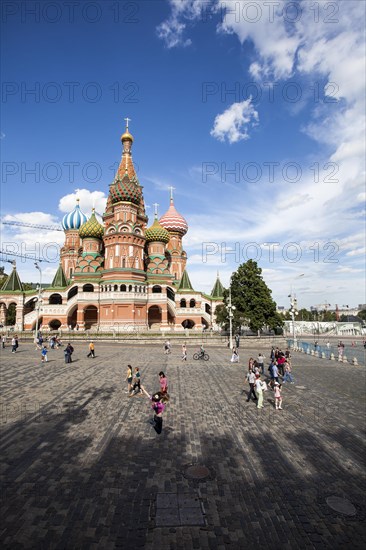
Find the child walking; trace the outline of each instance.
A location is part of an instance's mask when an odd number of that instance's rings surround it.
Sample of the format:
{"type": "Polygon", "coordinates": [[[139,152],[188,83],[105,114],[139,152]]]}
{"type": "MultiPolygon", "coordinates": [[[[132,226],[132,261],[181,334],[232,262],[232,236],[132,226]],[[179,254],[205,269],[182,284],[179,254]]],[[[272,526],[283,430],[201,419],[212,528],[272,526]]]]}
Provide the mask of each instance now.
{"type": "Polygon", "coordinates": [[[276,410],[282,410],[282,397],[281,395],[282,385],[277,382],[275,382],[274,387],[275,402],[275,406],[276,410]]]}
{"type": "Polygon", "coordinates": [[[185,342],[182,346],[182,361],[186,361],[187,359],[187,349],[186,344],[185,342]]]}
{"type": "Polygon", "coordinates": [[[164,395],[166,395],[168,391],[168,381],[166,376],[162,370],[160,373],[159,371],[159,376],[160,392],[164,395]]]}
{"type": "Polygon", "coordinates": [[[143,386],[141,386],[142,392],[149,398],[152,403],[152,408],[154,412],[154,417],[151,423],[158,435],[162,433],[163,420],[162,415],[165,409],[165,405],[169,400],[168,394],[163,395],[160,391],[152,395],[147,392],[143,386]]]}
{"type": "Polygon", "coordinates": [[[45,345],[42,347],[41,354],[41,359],[42,363],[47,362],[48,360],[47,355],[47,351],[48,351],[45,345]]]}

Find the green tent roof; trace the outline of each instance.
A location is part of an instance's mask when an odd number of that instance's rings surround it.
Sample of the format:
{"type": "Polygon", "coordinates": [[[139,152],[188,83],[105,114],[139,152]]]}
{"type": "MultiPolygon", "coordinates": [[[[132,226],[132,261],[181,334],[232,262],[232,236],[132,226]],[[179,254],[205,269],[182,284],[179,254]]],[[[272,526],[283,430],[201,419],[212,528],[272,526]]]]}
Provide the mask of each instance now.
{"type": "Polygon", "coordinates": [[[179,282],[178,292],[181,291],[192,291],[194,290],[190,281],[189,276],[186,270],[184,270],[180,283],[179,282]]]}
{"type": "Polygon", "coordinates": [[[8,277],[3,286],[1,290],[6,291],[19,291],[23,292],[23,287],[16,269],[16,265],[13,265],[13,269],[11,274],[8,277]]]}
{"type": "Polygon", "coordinates": [[[51,285],[52,288],[64,288],[68,286],[68,285],[64,271],[61,264],[60,264],[58,268],[54,278],[51,285]]]}
{"type": "Polygon", "coordinates": [[[217,279],[211,293],[211,297],[214,298],[223,298],[224,294],[224,288],[219,278],[219,275],[217,275],[217,279]]]}

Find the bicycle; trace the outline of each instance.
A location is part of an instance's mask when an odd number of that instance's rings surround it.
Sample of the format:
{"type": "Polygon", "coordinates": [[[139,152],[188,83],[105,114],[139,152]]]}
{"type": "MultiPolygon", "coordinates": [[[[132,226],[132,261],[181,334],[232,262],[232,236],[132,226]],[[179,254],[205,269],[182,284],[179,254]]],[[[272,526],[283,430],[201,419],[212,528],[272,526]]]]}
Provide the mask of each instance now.
{"type": "Polygon", "coordinates": [[[193,358],[195,360],[200,360],[208,361],[209,359],[209,355],[206,353],[194,353],[193,358]]]}

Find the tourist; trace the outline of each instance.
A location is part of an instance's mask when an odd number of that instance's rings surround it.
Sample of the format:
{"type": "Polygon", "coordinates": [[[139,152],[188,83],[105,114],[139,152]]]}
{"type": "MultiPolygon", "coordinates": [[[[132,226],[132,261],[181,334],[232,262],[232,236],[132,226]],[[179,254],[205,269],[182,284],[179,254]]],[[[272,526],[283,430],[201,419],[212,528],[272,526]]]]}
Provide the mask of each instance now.
{"type": "Polygon", "coordinates": [[[2,337],[2,347],[4,350],[6,342],[6,337],[4,334],[2,337]]]}
{"type": "Polygon", "coordinates": [[[278,358],[277,362],[278,370],[281,376],[283,377],[284,375],[284,365],[286,361],[286,360],[285,356],[281,353],[278,358]]]}
{"type": "Polygon", "coordinates": [[[147,392],[143,386],[141,386],[142,392],[149,398],[152,403],[152,408],[154,412],[154,417],[150,422],[153,426],[155,430],[158,434],[162,433],[163,420],[162,415],[165,409],[166,404],[169,400],[169,394],[162,395],[161,392],[154,393],[156,394],[151,395],[147,392]]]}
{"type": "Polygon", "coordinates": [[[72,362],[72,354],[74,350],[74,349],[70,343],[68,343],[64,351],[65,359],[65,363],[67,363],[67,364],[72,362]]]}
{"type": "Polygon", "coordinates": [[[275,382],[279,383],[279,378],[278,380],[279,374],[278,367],[276,362],[274,362],[272,369],[272,377],[275,382]]]}
{"type": "Polygon", "coordinates": [[[135,370],[132,382],[132,386],[131,388],[129,397],[131,397],[141,392],[141,376],[139,371],[139,367],[135,367],[135,370]]]}
{"type": "Polygon", "coordinates": [[[127,367],[127,375],[125,380],[126,380],[128,384],[128,388],[126,392],[125,390],[125,393],[130,393],[131,391],[133,377],[132,372],[132,366],[129,364],[127,367]]]}
{"type": "Polygon", "coordinates": [[[164,353],[166,354],[170,354],[171,352],[171,345],[169,340],[167,340],[164,345],[164,353]]]}
{"type": "Polygon", "coordinates": [[[203,343],[200,346],[199,354],[199,358],[202,359],[203,359],[204,355],[205,355],[205,351],[203,343]]]}
{"type": "Polygon", "coordinates": [[[258,374],[260,374],[260,369],[258,364],[256,360],[254,360],[252,367],[252,369],[255,375],[258,374]]]}
{"type": "Polygon", "coordinates": [[[240,342],[240,336],[238,333],[235,337],[236,348],[239,348],[240,342]]]}
{"type": "Polygon", "coordinates": [[[258,374],[254,376],[256,376],[255,385],[255,391],[257,398],[257,408],[259,409],[263,408],[263,389],[262,382],[260,379],[260,374],[258,374]]]}
{"type": "Polygon", "coordinates": [[[43,345],[41,352],[41,359],[42,363],[46,362],[48,361],[47,354],[48,351],[46,345],[43,345]]]}
{"type": "Polygon", "coordinates": [[[88,352],[87,357],[90,357],[95,358],[95,346],[93,341],[91,341],[89,345],[89,354],[88,352]]]}
{"type": "Polygon", "coordinates": [[[282,410],[282,398],[281,393],[282,385],[277,382],[276,381],[274,385],[275,397],[275,406],[276,410],[282,410]]]}
{"type": "Polygon", "coordinates": [[[17,344],[15,336],[14,336],[11,341],[12,349],[12,353],[15,353],[17,349],[17,344]]]}
{"type": "Polygon", "coordinates": [[[160,371],[159,374],[159,380],[160,388],[160,392],[164,395],[168,393],[168,381],[166,376],[163,371],[160,371]]]}
{"type": "Polygon", "coordinates": [[[250,358],[248,362],[248,370],[251,369],[253,369],[254,360],[253,357],[250,357],[250,358]]]}
{"type": "Polygon", "coordinates": [[[186,344],[185,342],[182,346],[182,361],[186,361],[187,359],[187,349],[186,344]]]}
{"type": "Polygon", "coordinates": [[[257,361],[261,374],[264,374],[264,364],[265,356],[260,353],[259,354],[257,358],[257,361]]]}
{"type": "Polygon", "coordinates": [[[269,379],[270,377],[269,385],[272,390],[273,388],[274,379],[273,374],[273,369],[275,365],[275,360],[273,359],[270,364],[268,369],[269,373],[269,379]]]}
{"type": "Polygon", "coordinates": [[[284,366],[284,369],[285,373],[283,379],[283,383],[284,383],[288,381],[293,384],[295,382],[291,373],[292,371],[291,364],[288,362],[286,362],[284,366]]]}
{"type": "Polygon", "coordinates": [[[249,384],[249,390],[247,398],[247,402],[249,402],[252,395],[254,401],[257,401],[257,397],[255,393],[255,388],[256,376],[252,370],[249,370],[246,378],[249,384]]]}
{"type": "Polygon", "coordinates": [[[237,349],[234,347],[232,350],[232,356],[230,361],[232,362],[230,363],[238,363],[239,361],[239,355],[237,349]]]}

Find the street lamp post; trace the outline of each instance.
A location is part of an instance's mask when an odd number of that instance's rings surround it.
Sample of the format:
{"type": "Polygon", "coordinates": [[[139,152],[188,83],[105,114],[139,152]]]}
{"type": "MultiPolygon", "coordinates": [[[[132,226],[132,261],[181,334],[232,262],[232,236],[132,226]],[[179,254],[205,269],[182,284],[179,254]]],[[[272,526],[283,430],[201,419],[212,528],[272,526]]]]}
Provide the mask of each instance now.
{"type": "Polygon", "coordinates": [[[38,291],[37,308],[36,326],[35,329],[35,341],[37,342],[38,335],[39,319],[41,300],[41,296],[42,288],[41,290],[42,280],[42,271],[38,263],[36,262],[35,261],[35,266],[37,270],[39,270],[40,275],[40,279],[38,291]]]}
{"type": "Polygon", "coordinates": [[[292,321],[293,344],[294,350],[297,346],[297,342],[295,326],[295,318],[298,314],[297,307],[297,300],[295,295],[293,291],[293,281],[298,279],[304,276],[304,273],[297,276],[292,280],[291,285],[291,293],[288,297],[290,298],[290,310],[292,321]]]}
{"type": "Polygon", "coordinates": [[[232,326],[233,310],[237,309],[236,308],[236,307],[232,305],[231,298],[231,287],[229,290],[229,301],[227,309],[228,309],[229,313],[229,344],[231,351],[233,347],[233,341],[232,326]]]}

